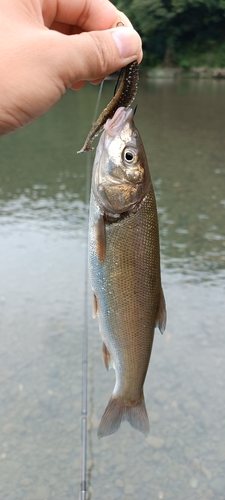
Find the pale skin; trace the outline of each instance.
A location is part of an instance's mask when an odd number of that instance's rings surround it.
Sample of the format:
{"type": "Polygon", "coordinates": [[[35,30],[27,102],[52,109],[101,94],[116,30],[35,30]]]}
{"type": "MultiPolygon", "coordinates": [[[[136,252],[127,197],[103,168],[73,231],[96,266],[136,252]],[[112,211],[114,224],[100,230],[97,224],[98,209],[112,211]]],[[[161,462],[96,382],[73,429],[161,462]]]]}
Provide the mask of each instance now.
{"type": "Polygon", "coordinates": [[[0,0],[0,17],[1,21],[0,38],[0,136],[9,133],[27,124],[48,111],[60,98],[67,88],[80,89],[85,85],[86,81],[97,84],[106,76],[137,59],[139,63],[142,58],[141,39],[126,16],[115,8],[108,0],[0,0]]]}

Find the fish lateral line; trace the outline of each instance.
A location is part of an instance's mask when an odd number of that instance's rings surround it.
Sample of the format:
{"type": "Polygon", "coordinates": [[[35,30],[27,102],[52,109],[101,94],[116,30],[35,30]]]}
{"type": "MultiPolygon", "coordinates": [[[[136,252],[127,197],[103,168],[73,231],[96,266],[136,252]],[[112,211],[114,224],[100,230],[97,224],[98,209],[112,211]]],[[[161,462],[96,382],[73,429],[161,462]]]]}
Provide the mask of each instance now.
{"type": "Polygon", "coordinates": [[[120,84],[118,87],[118,83],[120,79],[120,75],[115,88],[116,92],[113,98],[102,112],[96,122],[94,122],[90,131],[81,150],[77,151],[78,154],[84,152],[91,151],[94,149],[91,145],[95,137],[97,137],[103,129],[104,125],[108,119],[113,117],[114,114],[119,107],[127,107],[131,105],[135,98],[137,93],[139,81],[139,69],[137,61],[134,61],[123,68],[122,69],[122,75],[120,84]]]}

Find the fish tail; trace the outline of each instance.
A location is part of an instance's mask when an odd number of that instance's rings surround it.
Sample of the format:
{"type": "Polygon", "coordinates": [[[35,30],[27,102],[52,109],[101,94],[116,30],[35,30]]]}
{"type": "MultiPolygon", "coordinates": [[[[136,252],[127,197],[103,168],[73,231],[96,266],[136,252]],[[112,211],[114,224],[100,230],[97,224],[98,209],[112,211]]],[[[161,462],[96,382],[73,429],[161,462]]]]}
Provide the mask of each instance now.
{"type": "Polygon", "coordinates": [[[104,413],[101,420],[98,430],[98,437],[100,438],[114,433],[120,428],[121,422],[125,420],[129,422],[131,426],[146,435],[149,433],[149,421],[145,405],[144,396],[139,403],[133,406],[123,405],[120,398],[111,397],[104,413]]]}

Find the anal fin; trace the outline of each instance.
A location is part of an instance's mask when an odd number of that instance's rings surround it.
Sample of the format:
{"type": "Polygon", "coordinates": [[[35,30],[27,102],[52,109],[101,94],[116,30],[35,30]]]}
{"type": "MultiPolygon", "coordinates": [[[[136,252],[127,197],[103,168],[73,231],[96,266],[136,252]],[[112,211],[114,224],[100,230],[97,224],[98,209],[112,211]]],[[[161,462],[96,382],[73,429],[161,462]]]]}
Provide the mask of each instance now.
{"type": "Polygon", "coordinates": [[[95,319],[98,314],[98,303],[97,298],[94,292],[93,295],[93,319],[94,317],[95,319]]]}

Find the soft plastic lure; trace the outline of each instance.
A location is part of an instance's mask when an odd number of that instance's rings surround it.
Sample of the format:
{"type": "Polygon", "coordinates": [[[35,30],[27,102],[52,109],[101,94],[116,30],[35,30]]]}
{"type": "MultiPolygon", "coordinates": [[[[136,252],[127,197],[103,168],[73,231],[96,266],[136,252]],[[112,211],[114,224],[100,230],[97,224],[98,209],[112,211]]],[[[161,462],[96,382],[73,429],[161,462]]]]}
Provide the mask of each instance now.
{"type": "Polygon", "coordinates": [[[107,119],[112,118],[114,114],[119,107],[127,107],[131,105],[134,100],[137,93],[139,80],[139,72],[137,60],[125,66],[122,70],[122,75],[119,79],[116,86],[115,93],[113,98],[102,112],[97,121],[93,125],[89,133],[81,150],[77,151],[80,153],[90,151],[94,149],[91,145],[94,139],[103,129],[104,124],[106,123],[107,119]]]}

